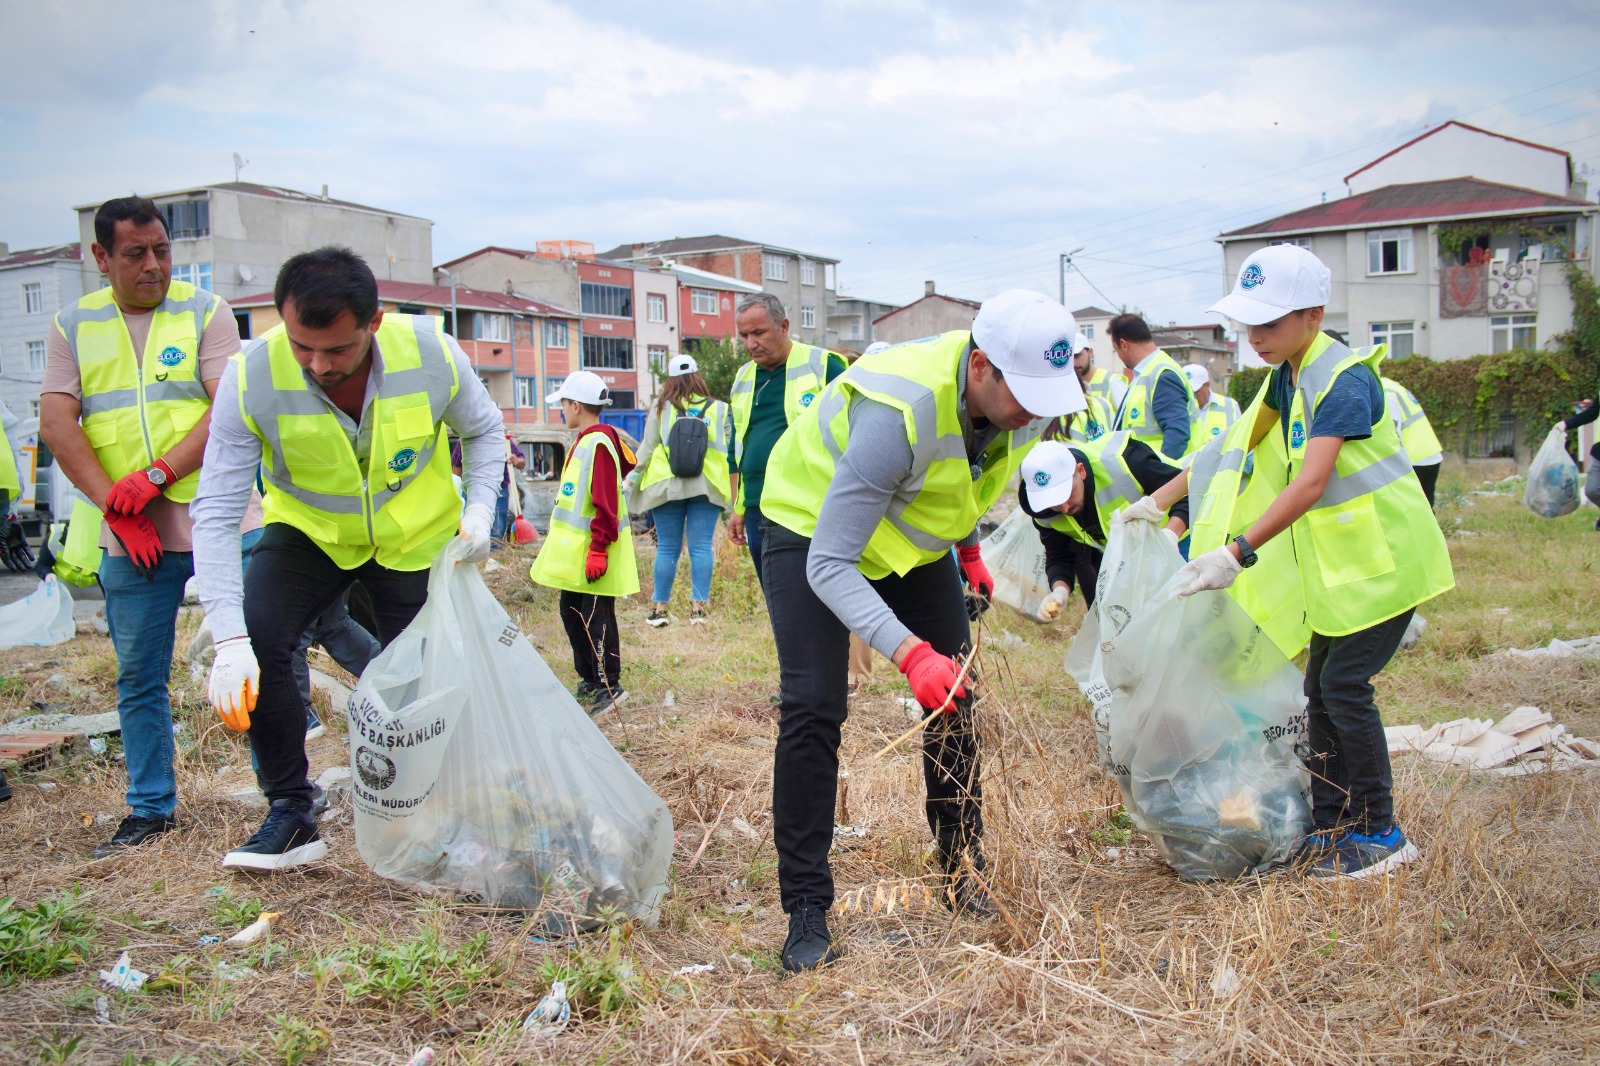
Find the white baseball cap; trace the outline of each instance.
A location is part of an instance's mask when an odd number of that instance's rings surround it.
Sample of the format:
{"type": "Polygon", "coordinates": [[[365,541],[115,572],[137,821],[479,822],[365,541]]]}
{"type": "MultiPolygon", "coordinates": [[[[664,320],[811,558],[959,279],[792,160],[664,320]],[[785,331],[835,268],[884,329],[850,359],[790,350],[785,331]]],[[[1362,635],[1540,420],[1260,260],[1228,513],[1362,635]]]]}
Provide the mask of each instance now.
{"type": "Polygon", "coordinates": [[[1196,392],[1210,384],[1210,377],[1208,369],[1200,364],[1192,363],[1185,365],[1182,369],[1187,376],[1192,390],[1196,392]]]}
{"type": "Polygon", "coordinates": [[[1075,351],[1079,353],[1087,350],[1092,352],[1092,345],[1087,336],[1080,332],[1077,337],[1075,344],[1075,351]]]}
{"type": "Polygon", "coordinates": [[[865,356],[875,355],[892,347],[891,343],[884,341],[876,341],[868,345],[861,355],[865,356]]]}
{"type": "Polygon", "coordinates": [[[1284,244],[1268,246],[1251,255],[1242,267],[1231,292],[1209,308],[1208,312],[1219,313],[1246,325],[1260,325],[1275,321],[1294,311],[1327,305],[1331,295],[1331,272],[1319,259],[1306,249],[1293,245],[1284,244]]]}
{"type": "Polygon", "coordinates": [[[1041,418],[1057,417],[1084,410],[1087,406],[1072,361],[1079,335],[1072,315],[1058,302],[1034,291],[1017,289],[1004,291],[981,304],[972,326],[973,342],[1004,375],[1014,397],[1030,413],[1041,418]]]}
{"type": "Polygon", "coordinates": [[[612,402],[609,396],[609,391],[603,379],[591,371],[580,370],[570,373],[557,391],[546,396],[545,401],[547,406],[555,406],[561,399],[566,399],[597,406],[609,406],[612,402]]]}
{"type": "Polygon", "coordinates": [[[1026,489],[1029,505],[1037,513],[1067,502],[1072,494],[1078,459],[1067,445],[1059,441],[1040,441],[1031,449],[1021,465],[1021,473],[1026,489]]]}
{"type": "Polygon", "coordinates": [[[672,358],[668,364],[668,377],[677,377],[698,373],[698,367],[694,358],[686,353],[680,353],[672,358]]]}

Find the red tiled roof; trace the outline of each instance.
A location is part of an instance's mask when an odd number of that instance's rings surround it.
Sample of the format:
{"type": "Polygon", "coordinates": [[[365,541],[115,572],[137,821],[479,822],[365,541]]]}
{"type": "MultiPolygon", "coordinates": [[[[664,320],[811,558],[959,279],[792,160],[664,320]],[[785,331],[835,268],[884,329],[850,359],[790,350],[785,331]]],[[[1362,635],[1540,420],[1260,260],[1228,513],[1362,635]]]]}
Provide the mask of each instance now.
{"type": "Polygon", "coordinates": [[[1329,230],[1365,228],[1387,224],[1484,216],[1596,210],[1596,203],[1467,177],[1445,180],[1393,185],[1281,215],[1265,221],[1221,234],[1220,240],[1250,236],[1329,230]]]}
{"type": "Polygon", "coordinates": [[[18,251],[0,255],[0,268],[57,260],[81,260],[81,246],[77,241],[73,243],[18,251]]]}
{"type": "MultiPolygon", "coordinates": [[[[499,311],[546,317],[579,318],[578,312],[519,295],[491,292],[458,286],[455,295],[456,306],[463,310],[499,311]]],[[[379,299],[386,302],[417,304],[427,307],[446,308],[451,305],[451,289],[445,285],[378,280],[379,299]]],[[[269,292],[230,300],[229,305],[236,308],[273,305],[274,295],[269,292]]]]}
{"type": "Polygon", "coordinates": [[[1452,126],[1563,156],[1567,158],[1570,178],[1571,162],[1570,154],[1560,149],[1509,136],[1454,120],[1450,120],[1434,128],[1429,130],[1353,171],[1342,179],[1347,183],[1352,178],[1402,151],[1439,132],[1444,129],[1452,126]]]}

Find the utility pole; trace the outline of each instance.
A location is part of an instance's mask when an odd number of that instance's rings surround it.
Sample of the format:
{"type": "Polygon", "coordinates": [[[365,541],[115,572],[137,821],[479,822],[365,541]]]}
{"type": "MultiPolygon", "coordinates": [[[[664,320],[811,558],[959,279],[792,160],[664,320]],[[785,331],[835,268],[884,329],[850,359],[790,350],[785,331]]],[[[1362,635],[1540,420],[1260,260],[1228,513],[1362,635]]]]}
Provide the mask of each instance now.
{"type": "Polygon", "coordinates": [[[1084,246],[1080,246],[1070,252],[1061,253],[1059,257],[1059,281],[1060,301],[1065,307],[1065,280],[1066,274],[1072,267],[1072,256],[1083,250],[1084,246]]]}

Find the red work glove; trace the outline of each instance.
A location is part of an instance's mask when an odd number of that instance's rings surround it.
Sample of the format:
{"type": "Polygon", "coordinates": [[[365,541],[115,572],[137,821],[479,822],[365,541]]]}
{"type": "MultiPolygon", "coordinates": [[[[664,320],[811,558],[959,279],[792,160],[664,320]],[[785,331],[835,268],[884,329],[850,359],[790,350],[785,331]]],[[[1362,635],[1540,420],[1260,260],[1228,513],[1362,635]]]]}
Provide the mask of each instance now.
{"type": "Polygon", "coordinates": [[[113,534],[131,559],[137,573],[149,580],[161,558],[163,551],[158,532],[149,518],[141,514],[125,515],[108,511],[105,517],[113,534]]]}
{"type": "Polygon", "coordinates": [[[928,710],[942,709],[947,713],[954,711],[954,700],[968,695],[965,684],[955,684],[961,667],[950,657],[937,653],[928,642],[922,641],[911,649],[900,665],[900,669],[907,679],[914,694],[921,706],[928,710]]]}
{"type": "MultiPolygon", "coordinates": [[[[162,493],[162,487],[152,483],[143,468],[126,475],[114,483],[107,496],[106,503],[107,511],[123,515],[135,515],[141,513],[150,502],[162,493]]],[[[152,465],[164,472],[169,486],[177,480],[171,468],[162,459],[157,459],[152,465]]]]}
{"type": "Polygon", "coordinates": [[[586,561],[585,572],[587,581],[592,582],[599,580],[607,572],[608,564],[607,551],[591,548],[588,553],[586,561]]]}
{"type": "Polygon", "coordinates": [[[988,568],[982,559],[980,545],[957,547],[957,557],[972,594],[984,601],[992,600],[994,589],[994,580],[988,568]]]}

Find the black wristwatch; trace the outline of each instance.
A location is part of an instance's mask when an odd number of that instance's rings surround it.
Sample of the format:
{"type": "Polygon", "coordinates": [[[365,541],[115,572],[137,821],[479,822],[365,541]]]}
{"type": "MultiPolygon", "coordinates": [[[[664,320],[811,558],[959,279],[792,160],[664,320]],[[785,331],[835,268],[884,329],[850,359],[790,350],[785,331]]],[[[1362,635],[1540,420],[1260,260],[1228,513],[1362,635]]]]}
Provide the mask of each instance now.
{"type": "Polygon", "coordinates": [[[1259,557],[1242,534],[1233,539],[1239,550],[1239,563],[1242,568],[1248,568],[1256,564],[1259,557]]]}

